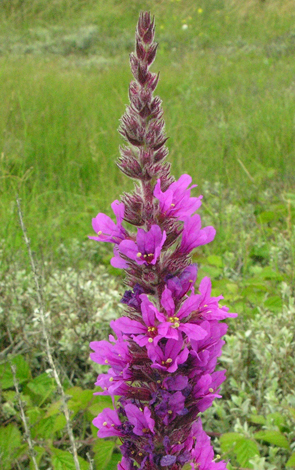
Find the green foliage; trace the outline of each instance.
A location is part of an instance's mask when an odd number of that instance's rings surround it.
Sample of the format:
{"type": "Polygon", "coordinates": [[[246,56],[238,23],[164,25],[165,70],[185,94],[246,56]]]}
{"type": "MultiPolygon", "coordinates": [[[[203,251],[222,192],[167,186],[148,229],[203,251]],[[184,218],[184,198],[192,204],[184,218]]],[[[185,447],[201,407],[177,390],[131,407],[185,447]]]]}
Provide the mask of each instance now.
{"type": "Polygon", "coordinates": [[[0,427],[0,446],[1,464],[3,470],[10,470],[11,464],[15,458],[15,453],[16,449],[20,447],[21,443],[21,435],[20,431],[16,426],[12,424],[8,424],[8,426],[4,427],[0,427]]]}
{"type": "MultiPolygon", "coordinates": [[[[73,457],[70,452],[68,452],[52,447],[50,449],[51,455],[51,459],[53,467],[54,470],[75,470],[76,468],[73,457]]],[[[81,470],[89,470],[89,463],[80,457],[78,457],[79,462],[81,470]]]]}
{"type": "MultiPolygon", "coordinates": [[[[16,366],[16,377],[19,384],[26,382],[30,379],[31,375],[30,368],[29,364],[27,363],[22,355],[17,355],[12,359],[12,363],[16,366]]],[[[0,365],[0,378],[1,388],[4,390],[8,389],[14,386],[13,376],[9,362],[0,365]]]]}

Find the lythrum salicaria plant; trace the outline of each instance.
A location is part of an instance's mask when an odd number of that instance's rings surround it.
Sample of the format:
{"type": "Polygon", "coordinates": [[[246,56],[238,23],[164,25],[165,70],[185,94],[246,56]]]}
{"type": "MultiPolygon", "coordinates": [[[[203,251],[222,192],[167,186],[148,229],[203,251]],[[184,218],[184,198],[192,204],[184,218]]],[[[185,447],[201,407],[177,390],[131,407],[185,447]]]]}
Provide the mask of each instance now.
{"type": "Polygon", "coordinates": [[[194,248],[212,242],[216,230],[210,226],[202,228],[200,216],[195,213],[200,207],[202,196],[191,198],[191,177],[185,173],[176,181],[170,173],[170,164],[164,161],[168,155],[161,100],[153,94],[158,82],[158,75],[148,71],[156,56],[157,45],[154,41],[155,26],[149,12],[140,14],[136,32],[135,51],[129,58],[134,79],[129,88],[130,103],[122,118],[119,131],[128,145],[121,148],[117,164],[121,171],[138,182],[133,192],[123,194],[121,201],[115,200],[111,206],[116,218],[116,222],[101,212],[93,220],[94,240],[112,243],[114,247],[114,256],[111,261],[113,267],[125,269],[127,289],[121,301],[126,305],[125,316],[110,322],[115,336],[110,335],[109,341],[95,341],[90,344],[93,351],[90,358],[99,364],[109,364],[109,372],[99,375],[96,384],[101,390],[98,394],[112,396],[114,409],[107,408],[94,419],[93,423],[98,429],[99,438],[118,436],[121,441],[122,460],[118,465],[119,470],[145,469],[152,470],[163,468],[179,470],[188,462],[195,470],[226,470],[226,462],[215,460],[209,437],[203,430],[200,415],[219,395],[220,384],[225,380],[225,370],[214,371],[223,343],[222,338],[228,327],[219,321],[237,315],[228,312],[228,308],[218,305],[223,296],[211,297],[211,283],[208,277],[203,278],[196,292],[194,287],[197,277],[197,266],[191,263],[190,254],[194,248]]]}

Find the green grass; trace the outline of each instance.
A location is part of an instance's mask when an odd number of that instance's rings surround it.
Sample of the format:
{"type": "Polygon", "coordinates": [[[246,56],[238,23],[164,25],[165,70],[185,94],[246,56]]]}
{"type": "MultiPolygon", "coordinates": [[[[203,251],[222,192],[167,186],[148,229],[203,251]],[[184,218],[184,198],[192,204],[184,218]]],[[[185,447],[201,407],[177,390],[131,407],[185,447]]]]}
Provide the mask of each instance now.
{"type": "Polygon", "coordinates": [[[128,65],[128,53],[132,50],[134,30],[140,9],[149,8],[156,16],[159,51],[154,70],[162,72],[158,92],[163,100],[173,173],[177,176],[184,172],[191,174],[202,191],[203,181],[222,181],[226,187],[235,188],[240,199],[275,182],[279,192],[290,188],[295,181],[294,118],[295,111],[294,60],[294,11],[286,8],[286,2],[247,3],[215,1],[163,1],[158,3],[130,1],[91,2],[24,0],[2,2],[0,9],[0,24],[2,33],[0,125],[1,138],[0,239],[4,240],[5,254],[22,246],[15,207],[16,193],[21,197],[25,217],[34,248],[42,248],[50,256],[55,256],[56,247],[62,242],[69,243],[73,238],[84,239],[91,231],[91,219],[99,211],[109,212],[110,203],[124,191],[132,188],[132,183],[122,176],[114,164],[121,141],[116,129],[127,102],[127,89],[131,76],[128,65]]]}

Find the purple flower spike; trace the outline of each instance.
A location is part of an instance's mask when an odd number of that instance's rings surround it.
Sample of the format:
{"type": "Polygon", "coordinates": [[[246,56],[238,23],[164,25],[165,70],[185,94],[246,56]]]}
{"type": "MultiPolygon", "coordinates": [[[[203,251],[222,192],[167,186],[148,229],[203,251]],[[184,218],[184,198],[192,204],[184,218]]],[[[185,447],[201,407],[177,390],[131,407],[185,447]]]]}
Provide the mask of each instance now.
{"type": "Polygon", "coordinates": [[[156,56],[157,45],[154,41],[155,23],[149,12],[142,12],[136,30],[135,52],[130,55],[130,66],[134,78],[129,87],[129,104],[121,120],[119,131],[126,143],[121,148],[117,165],[122,172],[136,182],[134,192],[122,194],[121,202],[115,200],[112,205],[117,223],[101,212],[93,220],[93,227],[97,235],[89,238],[114,244],[114,255],[111,261],[112,266],[125,270],[127,288],[121,301],[124,305],[124,315],[111,321],[110,325],[114,332],[107,341],[92,341],[90,345],[93,351],[90,356],[93,361],[109,368],[107,372],[100,373],[95,384],[99,388],[94,394],[110,396],[115,409],[106,409],[92,421],[98,429],[98,438],[120,437],[122,458],[117,470],[182,470],[187,463],[194,470],[226,470],[226,462],[216,462],[210,440],[202,428],[200,416],[220,396],[220,387],[225,379],[225,371],[215,370],[224,342],[222,338],[227,330],[227,325],[219,321],[236,315],[220,304],[223,296],[211,297],[211,280],[206,277],[198,283],[198,292],[194,286],[197,280],[197,265],[191,263],[190,253],[194,249],[214,240],[215,230],[212,226],[202,228],[200,215],[194,213],[200,208],[202,196],[191,198],[192,178],[185,173],[176,181],[170,173],[170,164],[165,161],[168,154],[161,98],[153,96],[160,76],[149,69],[156,56]],[[123,227],[125,222],[134,227],[133,232],[123,227]]]}
{"type": "Polygon", "coordinates": [[[126,230],[122,227],[122,223],[124,215],[124,204],[119,202],[120,201],[116,200],[111,204],[111,206],[116,217],[117,224],[114,223],[111,218],[103,213],[99,213],[96,217],[92,219],[92,225],[94,230],[98,236],[89,236],[89,238],[98,241],[110,242],[112,243],[119,244],[123,240],[124,240],[127,234],[126,230]]]}
{"type": "Polygon", "coordinates": [[[193,179],[188,175],[184,174],[176,181],[170,185],[168,189],[164,192],[161,191],[161,179],[158,180],[154,190],[154,196],[159,200],[161,213],[164,217],[176,217],[180,220],[185,220],[185,218],[193,214],[201,205],[201,200],[203,196],[195,197],[190,197],[190,190],[198,185],[194,185],[187,189],[193,179]]]}

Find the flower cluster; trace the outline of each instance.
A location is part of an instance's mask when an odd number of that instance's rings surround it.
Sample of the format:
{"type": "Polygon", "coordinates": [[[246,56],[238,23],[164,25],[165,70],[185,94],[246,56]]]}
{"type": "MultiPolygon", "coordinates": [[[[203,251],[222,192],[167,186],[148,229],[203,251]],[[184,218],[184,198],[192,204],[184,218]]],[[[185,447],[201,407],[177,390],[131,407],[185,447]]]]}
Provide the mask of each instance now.
{"type": "Polygon", "coordinates": [[[194,248],[211,242],[216,234],[213,226],[202,228],[200,216],[195,213],[201,204],[201,197],[191,197],[191,176],[184,174],[176,181],[170,174],[170,165],[165,162],[167,151],[161,100],[153,95],[159,77],[148,69],[155,58],[157,46],[154,42],[154,23],[149,13],[141,13],[136,32],[135,53],[130,55],[131,69],[135,80],[131,82],[129,90],[130,103],[122,119],[119,131],[127,143],[120,150],[119,169],[138,182],[133,193],[124,193],[121,202],[114,200],[112,207],[117,223],[101,212],[93,219],[94,239],[114,244],[114,256],[111,261],[112,266],[125,270],[128,288],[121,301],[126,305],[125,316],[110,322],[115,335],[110,335],[109,341],[95,341],[90,344],[93,351],[90,358],[99,364],[109,365],[109,372],[99,375],[96,383],[101,389],[98,394],[112,396],[114,409],[105,409],[93,422],[100,438],[118,436],[121,441],[122,462],[118,465],[118,470],[155,470],[161,467],[178,470],[189,462],[194,470],[225,470],[226,462],[215,462],[209,436],[202,429],[200,414],[210,406],[215,398],[220,397],[219,388],[225,377],[225,371],[215,371],[223,343],[222,338],[228,327],[219,320],[237,316],[219,303],[223,296],[211,297],[211,281],[206,276],[199,284],[197,291],[194,287],[197,277],[197,266],[191,263],[190,253],[194,248]],[[134,233],[123,227],[123,220],[135,227],[134,233]]]}

